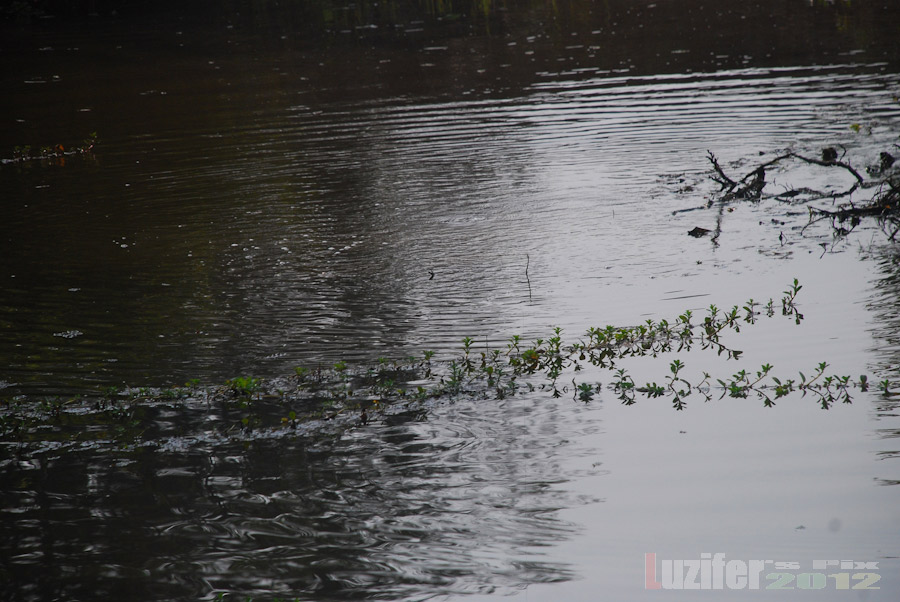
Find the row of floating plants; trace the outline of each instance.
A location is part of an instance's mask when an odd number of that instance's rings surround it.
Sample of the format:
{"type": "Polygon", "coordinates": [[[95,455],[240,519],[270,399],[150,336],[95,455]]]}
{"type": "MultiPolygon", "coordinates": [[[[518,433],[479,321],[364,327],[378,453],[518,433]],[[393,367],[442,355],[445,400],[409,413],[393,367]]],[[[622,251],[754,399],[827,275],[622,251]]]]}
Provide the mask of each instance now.
{"type": "Polygon", "coordinates": [[[826,361],[813,366],[808,377],[803,371],[790,378],[778,375],[769,363],[750,371],[741,369],[726,377],[715,377],[704,371],[695,381],[685,376],[685,362],[672,358],[668,371],[656,381],[637,384],[619,360],[708,349],[730,360],[740,360],[741,352],[725,344],[724,335],[753,325],[762,320],[783,316],[799,324],[803,318],[795,301],[802,287],[795,278],[778,302],[759,303],[752,300],[724,311],[712,304],[701,317],[688,310],[673,320],[648,321],[635,326],[591,328],[577,341],[565,342],[558,327],[549,336],[526,343],[519,335],[511,337],[504,348],[473,347],[474,339],[466,337],[453,359],[437,361],[432,351],[398,360],[382,358],[370,365],[353,367],[342,361],[329,366],[297,367],[293,375],[270,379],[242,375],[217,386],[203,386],[195,379],[178,388],[109,388],[92,397],[30,399],[26,397],[5,398],[0,405],[0,440],[8,444],[78,445],[106,443],[148,446],[187,433],[208,438],[278,436],[296,431],[317,432],[355,427],[402,416],[426,416],[430,404],[463,397],[497,399],[538,391],[588,404],[606,392],[628,406],[642,399],[664,399],[677,410],[684,410],[689,400],[758,398],[767,408],[791,394],[811,398],[825,410],[837,403],[852,403],[853,393],[879,389],[883,395],[892,395],[894,386],[888,379],[872,385],[864,374],[855,378],[829,373],[826,361]],[[590,366],[608,371],[612,377],[605,386],[598,382],[579,381],[580,372],[590,366]]]}

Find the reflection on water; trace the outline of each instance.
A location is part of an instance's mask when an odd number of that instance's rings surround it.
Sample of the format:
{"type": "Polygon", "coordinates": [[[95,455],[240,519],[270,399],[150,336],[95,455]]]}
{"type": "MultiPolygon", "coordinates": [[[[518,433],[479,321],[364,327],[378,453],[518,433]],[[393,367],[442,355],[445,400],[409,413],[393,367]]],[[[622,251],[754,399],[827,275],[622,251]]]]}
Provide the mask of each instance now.
{"type": "Polygon", "coordinates": [[[572,315],[577,330],[604,318],[565,311],[575,286],[597,295],[607,283],[672,274],[682,266],[679,255],[660,255],[649,239],[686,250],[688,222],[676,231],[651,215],[705,203],[705,198],[672,199],[672,187],[660,190],[659,174],[702,171],[707,149],[731,159],[838,135],[852,151],[871,154],[880,140],[888,147],[892,131],[881,123],[899,112],[885,88],[898,87],[898,77],[878,66],[722,71],[711,75],[617,76],[537,84],[518,99],[414,103],[345,104],[340,110],[313,111],[299,104],[267,106],[240,123],[170,136],[104,137],[95,160],[72,158],[65,168],[8,165],[3,169],[15,192],[7,201],[8,251],[2,260],[9,284],[0,294],[7,343],[2,350],[14,391],[61,392],[125,383],[172,384],[195,378],[217,383],[244,371],[273,376],[304,363],[446,350],[467,335],[501,338],[572,315]],[[847,123],[863,105],[875,127],[865,146],[848,135],[847,123]],[[524,272],[530,262],[531,295],[524,272]],[[78,337],[53,336],[77,330],[78,337]]]}
{"type": "Polygon", "coordinates": [[[879,327],[873,334],[877,342],[879,361],[878,370],[880,375],[888,379],[892,369],[900,364],[900,314],[898,304],[900,300],[900,259],[895,248],[887,247],[873,250],[877,257],[878,275],[873,284],[875,292],[869,301],[870,309],[876,316],[879,327]]]}
{"type": "Polygon", "coordinates": [[[328,599],[425,598],[436,592],[501,592],[525,582],[552,582],[573,577],[569,568],[548,558],[544,550],[576,528],[555,516],[559,509],[591,500],[573,498],[565,484],[578,473],[565,465],[574,455],[587,453],[570,442],[597,431],[597,418],[591,410],[560,412],[563,402],[549,398],[536,405],[516,400],[501,404],[450,403],[432,407],[427,420],[418,411],[392,415],[385,423],[324,437],[282,436],[227,440],[200,434],[195,440],[165,439],[133,449],[64,451],[4,462],[0,489],[8,520],[3,523],[4,588],[24,599],[208,599],[215,592],[239,592],[257,597],[315,595],[328,599]]]}
{"type": "MultiPolygon", "coordinates": [[[[99,18],[77,23],[47,20],[0,35],[0,158],[22,144],[75,146],[94,130],[101,139],[94,156],[0,164],[0,397],[74,395],[113,385],[163,385],[290,373],[293,366],[454,350],[464,335],[493,344],[514,334],[543,335],[556,324],[573,336],[586,328],[676,315],[690,304],[741,302],[800,276],[808,293],[804,333],[763,335],[750,345],[786,372],[831,358],[887,378],[896,373],[896,264],[886,258],[870,299],[855,289],[869,263],[835,255],[814,263],[831,231],[802,230],[803,218],[772,204],[742,205],[724,215],[719,247],[685,234],[715,217],[700,210],[714,190],[705,179],[707,149],[737,174],[758,157],[788,147],[816,154],[823,145],[842,145],[859,167],[896,142],[900,86],[894,3],[762,2],[611,2],[280,2],[219,3],[187,14],[162,3],[149,19],[99,18]]],[[[677,419],[653,406],[610,408],[602,398],[588,406],[531,393],[502,402],[459,399],[360,428],[299,434],[192,432],[162,409],[146,445],[4,443],[0,457],[0,597],[18,599],[210,600],[218,593],[327,599],[423,599],[433,595],[533,592],[533,599],[594,599],[600,588],[621,599],[635,599],[642,554],[670,542],[692,559],[701,551],[754,549],[758,554],[855,551],[869,560],[896,558],[892,487],[870,487],[900,482],[890,461],[872,469],[870,454],[897,459],[893,398],[872,397],[880,446],[873,450],[866,403],[811,415],[799,404],[780,403],[777,422],[742,405],[695,406],[677,419]],[[816,519],[844,517],[841,536],[817,532],[816,519]]],[[[880,234],[866,224],[854,233],[864,246],[880,234]]]]}
{"type": "Polygon", "coordinates": [[[571,316],[579,331],[599,318],[566,308],[574,295],[604,295],[602,285],[676,273],[684,268],[676,255],[661,256],[647,240],[678,249],[687,244],[662,221],[646,217],[667,212],[673,204],[671,185],[660,191],[659,175],[703,171],[707,149],[730,161],[784,146],[843,143],[850,150],[877,146],[849,135],[848,124],[865,119],[885,143],[892,136],[884,121],[896,114],[897,71],[871,9],[772,3],[766,12],[685,3],[690,20],[672,3],[523,3],[520,10],[463,2],[423,4],[421,16],[403,2],[383,6],[291,3],[285,10],[324,12],[314,34],[263,35],[265,22],[289,29],[298,19],[254,2],[250,13],[210,6],[176,22],[157,16],[141,29],[129,21],[96,21],[87,34],[52,25],[8,32],[4,45],[15,61],[5,74],[0,107],[7,116],[0,147],[64,143],[70,147],[95,130],[101,138],[94,159],[70,157],[65,167],[34,163],[0,166],[4,192],[0,356],[11,393],[70,393],[126,383],[176,385],[192,377],[216,383],[242,372],[279,375],[299,364],[446,349],[466,335],[504,337],[571,316]],[[777,28],[771,35],[731,35],[739,21],[744,27],[777,28]],[[527,261],[534,291],[523,277],[527,261]]]}
{"type": "MultiPolygon", "coordinates": [[[[868,308],[876,318],[879,327],[872,332],[876,350],[873,368],[878,382],[883,379],[892,380],[900,362],[900,307],[900,260],[896,248],[890,247],[874,249],[877,265],[877,274],[873,282],[874,292],[869,299],[868,308]]],[[[877,456],[880,460],[900,459],[900,429],[894,420],[900,410],[900,404],[895,391],[893,396],[882,396],[874,406],[874,414],[877,421],[875,432],[878,441],[877,456]]],[[[900,477],[889,463],[880,472],[877,477],[879,483],[886,485],[900,485],[900,477]]]]}

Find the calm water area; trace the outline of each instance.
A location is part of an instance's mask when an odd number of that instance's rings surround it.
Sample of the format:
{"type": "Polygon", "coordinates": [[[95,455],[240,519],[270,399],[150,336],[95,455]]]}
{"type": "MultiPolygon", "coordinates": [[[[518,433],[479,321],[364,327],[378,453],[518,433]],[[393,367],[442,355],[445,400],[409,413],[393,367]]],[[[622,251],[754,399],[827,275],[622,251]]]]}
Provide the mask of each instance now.
{"type": "MultiPolygon", "coordinates": [[[[141,7],[99,2],[49,19],[23,12],[0,27],[0,397],[5,406],[96,394],[107,387],[217,386],[237,376],[284,377],[301,365],[358,364],[434,351],[437,362],[453,358],[465,336],[481,347],[504,347],[510,336],[545,337],[557,326],[573,341],[592,326],[628,325],[774,298],[799,278],[800,325],[780,315],[729,335],[739,361],[701,350],[623,362],[638,383],[661,381],[677,356],[694,379],[706,371],[721,378],[768,363],[791,379],[825,361],[834,373],[900,382],[900,251],[873,219],[841,238],[825,220],[809,226],[808,206],[771,199],[706,207],[717,194],[707,151],[735,178],[789,149],[813,158],[833,146],[862,174],[887,150],[900,157],[900,5],[888,0],[715,2],[701,0],[248,2],[141,7]],[[46,159],[14,160],[16,146],[77,148],[96,131],[95,150],[46,159]],[[718,236],[688,237],[694,226],[718,236]]],[[[657,579],[666,562],[722,553],[726,560],[794,562],[787,591],[733,587],[704,595],[717,599],[900,600],[900,398],[873,389],[825,411],[811,397],[791,396],[766,409],[758,399],[691,400],[682,412],[662,398],[625,407],[607,387],[587,403],[537,389],[500,400],[465,395],[433,400],[414,413],[343,428],[221,433],[204,413],[190,426],[160,410],[154,429],[130,442],[21,440],[0,429],[0,600],[392,600],[515,601],[697,600],[695,591],[647,589],[646,554],[656,554],[657,579]],[[857,590],[813,563],[827,558],[865,563],[878,582],[857,590]]],[[[767,173],[770,189],[847,189],[854,181],[842,170],[792,164],[767,173]]],[[[873,190],[860,188],[849,200],[865,201],[873,190]]],[[[583,376],[608,385],[610,372],[583,376]]]]}

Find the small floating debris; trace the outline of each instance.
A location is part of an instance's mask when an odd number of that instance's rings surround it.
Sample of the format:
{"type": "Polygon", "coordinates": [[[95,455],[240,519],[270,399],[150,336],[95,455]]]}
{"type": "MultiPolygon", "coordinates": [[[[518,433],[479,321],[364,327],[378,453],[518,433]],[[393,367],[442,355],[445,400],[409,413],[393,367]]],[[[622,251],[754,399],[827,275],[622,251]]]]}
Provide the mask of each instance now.
{"type": "Polygon", "coordinates": [[[711,232],[711,230],[700,227],[695,227],[687,233],[692,237],[699,238],[704,236],[711,232]]]}
{"type": "Polygon", "coordinates": [[[58,332],[53,334],[53,336],[58,337],[69,339],[72,339],[77,337],[83,335],[83,332],[76,330],[67,330],[69,331],[58,332]]]}

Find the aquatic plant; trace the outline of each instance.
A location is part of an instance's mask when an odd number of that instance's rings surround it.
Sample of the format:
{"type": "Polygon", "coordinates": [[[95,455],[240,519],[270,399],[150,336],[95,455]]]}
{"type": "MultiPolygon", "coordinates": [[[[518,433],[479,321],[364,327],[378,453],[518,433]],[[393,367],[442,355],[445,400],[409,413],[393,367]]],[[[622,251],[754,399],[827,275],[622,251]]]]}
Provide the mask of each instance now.
{"type": "MultiPolygon", "coordinates": [[[[742,369],[728,378],[713,378],[706,372],[698,383],[691,383],[684,375],[685,362],[677,358],[669,364],[670,374],[659,384],[653,381],[638,387],[626,370],[617,368],[617,362],[624,358],[655,357],[663,353],[686,352],[696,347],[733,360],[740,359],[742,352],[723,343],[723,334],[756,324],[762,316],[771,318],[776,314],[772,298],[764,306],[751,299],[744,304],[725,311],[711,304],[700,322],[689,309],[670,322],[649,320],[638,326],[590,328],[581,339],[565,345],[561,328],[554,328],[551,337],[537,339],[527,346],[518,334],[508,340],[505,350],[486,348],[476,354],[473,337],[464,337],[459,355],[436,369],[431,364],[432,353],[426,354],[426,361],[415,364],[412,360],[404,369],[409,379],[422,375],[422,368],[427,361],[427,374],[436,380],[431,388],[417,387],[412,397],[403,388],[376,387],[384,372],[369,369],[365,374],[376,383],[369,391],[383,393],[396,399],[451,397],[464,394],[501,398],[517,392],[523,384],[531,391],[543,388],[558,397],[571,392],[574,398],[587,402],[603,389],[600,385],[571,380],[572,386],[558,384],[561,375],[567,372],[578,373],[587,365],[614,371],[615,377],[610,387],[624,404],[633,404],[640,395],[647,398],[669,397],[674,408],[683,410],[692,394],[708,402],[718,393],[719,397],[746,398],[752,394],[761,398],[767,407],[773,406],[776,400],[795,392],[814,395],[825,409],[836,401],[850,402],[850,389],[868,390],[866,377],[853,381],[848,376],[825,375],[826,363],[819,364],[812,379],[807,379],[801,371],[799,378],[779,380],[770,364],[764,364],[753,376],[742,369]]],[[[804,318],[797,305],[797,297],[803,287],[795,278],[781,297],[781,314],[799,324],[804,318]]],[[[345,381],[348,370],[343,365],[338,372],[345,381]]]]}
{"type": "MultiPolygon", "coordinates": [[[[850,403],[852,387],[867,391],[867,379],[863,375],[857,382],[846,376],[825,375],[827,363],[819,364],[812,378],[807,379],[801,371],[798,379],[778,380],[770,364],[765,364],[753,375],[741,369],[728,378],[713,378],[705,371],[700,382],[692,383],[684,376],[685,362],[676,358],[669,364],[669,374],[660,382],[650,382],[638,387],[625,369],[617,368],[617,362],[625,358],[654,357],[664,353],[691,351],[695,347],[711,350],[731,360],[740,359],[742,352],[723,343],[723,335],[730,331],[740,333],[742,327],[755,324],[763,316],[770,318],[775,315],[773,299],[763,306],[751,299],[744,304],[725,311],[712,304],[699,323],[691,310],[685,311],[672,322],[648,320],[638,326],[589,328],[582,339],[564,345],[561,329],[555,327],[550,337],[537,339],[529,346],[523,345],[522,338],[516,335],[509,339],[505,351],[487,349],[481,353],[481,364],[472,361],[473,338],[464,337],[460,356],[450,361],[440,377],[433,395],[483,394],[491,390],[498,399],[516,391],[520,385],[517,379],[528,379],[529,390],[544,388],[556,397],[571,392],[576,399],[588,402],[602,389],[599,385],[571,380],[572,387],[558,385],[558,380],[564,372],[578,373],[587,365],[614,371],[614,379],[610,387],[623,403],[630,405],[640,396],[651,398],[669,397],[674,409],[683,410],[689,397],[696,395],[709,402],[719,390],[719,397],[745,398],[756,394],[769,408],[779,399],[795,392],[814,395],[822,407],[826,409],[836,402],[850,403]],[[544,378],[534,382],[533,376],[540,374],[544,378]]],[[[797,305],[797,297],[803,287],[795,278],[781,298],[781,314],[800,324],[803,316],[797,305]]]]}
{"type": "MultiPolygon", "coordinates": [[[[789,379],[783,381],[771,374],[773,367],[765,363],[753,374],[740,370],[727,379],[715,379],[719,386],[719,399],[726,397],[744,399],[753,394],[762,400],[765,407],[773,407],[776,400],[797,392],[814,396],[822,409],[829,409],[835,402],[852,403],[851,389],[855,387],[867,391],[867,378],[863,375],[855,382],[848,376],[824,376],[828,363],[822,362],[816,368],[812,378],[807,378],[803,372],[799,372],[799,380],[789,379]]],[[[635,391],[642,393],[649,398],[671,395],[675,409],[684,409],[684,398],[696,391],[706,402],[713,399],[714,389],[710,382],[711,376],[704,371],[701,382],[694,384],[676,376],[683,365],[675,367],[676,359],[672,366],[673,376],[665,386],[649,385],[635,388],[633,381],[624,370],[618,370],[613,388],[618,394],[623,403],[630,404],[635,402],[635,391]],[[674,384],[676,380],[687,388],[676,388],[674,384]]]]}
{"type": "Polygon", "coordinates": [[[259,378],[243,376],[228,380],[225,384],[230,388],[234,395],[246,397],[250,397],[254,393],[258,392],[261,386],[261,381],[259,378]]]}
{"type": "Polygon", "coordinates": [[[65,157],[77,155],[90,155],[99,141],[98,132],[91,132],[82,141],[80,146],[76,146],[67,150],[63,144],[59,143],[39,146],[36,151],[31,145],[18,145],[13,148],[12,158],[0,160],[0,163],[22,163],[35,160],[50,160],[57,165],[65,165],[65,157]]]}
{"type": "MultiPolygon", "coordinates": [[[[581,403],[594,403],[606,391],[627,406],[640,400],[667,400],[675,410],[684,410],[690,401],[757,398],[767,408],[792,395],[813,399],[824,410],[838,403],[851,403],[854,392],[869,392],[869,378],[828,373],[828,362],[819,362],[812,371],[791,376],[778,375],[769,362],[755,370],[737,369],[729,377],[715,377],[704,371],[694,380],[687,375],[686,362],[679,356],[669,360],[667,373],[639,385],[620,360],[706,350],[733,362],[739,360],[743,353],[726,342],[726,336],[780,315],[800,324],[803,318],[796,302],[803,287],[796,279],[782,292],[780,313],[773,298],[764,304],[751,300],[726,310],[711,304],[700,317],[688,309],[672,320],[649,320],[634,326],[591,327],[575,340],[567,342],[560,327],[528,344],[520,335],[512,335],[501,348],[476,346],[474,337],[464,337],[457,356],[438,362],[433,351],[397,360],[381,357],[372,365],[355,367],[341,360],[329,367],[297,367],[293,375],[269,380],[251,376],[234,377],[220,386],[202,387],[193,379],[180,388],[131,388],[107,387],[95,397],[45,398],[34,402],[24,398],[0,399],[0,441],[46,441],[71,442],[105,441],[134,442],[159,429],[153,423],[159,411],[182,414],[185,421],[215,426],[223,436],[248,436],[269,429],[297,430],[304,424],[363,426],[401,411],[419,420],[430,403],[440,403],[464,396],[487,400],[543,391],[555,397],[569,396],[581,403]],[[578,380],[588,367],[609,371],[612,377],[606,387],[596,379],[596,370],[590,370],[591,379],[578,380]]],[[[876,387],[883,396],[893,396],[897,384],[886,378],[876,387]]]]}

